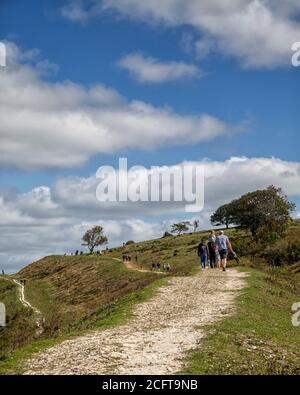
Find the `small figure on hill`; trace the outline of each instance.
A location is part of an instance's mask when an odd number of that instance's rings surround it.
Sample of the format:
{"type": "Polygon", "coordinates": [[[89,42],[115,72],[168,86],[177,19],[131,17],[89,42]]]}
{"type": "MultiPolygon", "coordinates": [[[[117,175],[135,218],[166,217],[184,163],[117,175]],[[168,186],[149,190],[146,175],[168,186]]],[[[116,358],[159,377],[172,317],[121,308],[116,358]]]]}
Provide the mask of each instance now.
{"type": "Polygon", "coordinates": [[[83,255],[83,251],[80,251],[80,255],[83,255]]]}
{"type": "Polygon", "coordinates": [[[204,238],[203,237],[198,247],[198,251],[197,252],[200,259],[202,269],[203,271],[206,267],[208,256],[209,254],[208,247],[205,241],[207,240],[204,238]]]}
{"type": "Polygon", "coordinates": [[[169,272],[171,269],[170,265],[167,263],[168,264],[164,264],[163,267],[163,271],[165,272],[169,272]]]}
{"type": "Polygon", "coordinates": [[[5,275],[4,269],[2,269],[2,275],[5,275]]]}
{"type": "Polygon", "coordinates": [[[160,263],[152,263],[152,270],[157,270],[155,269],[160,270],[161,266],[160,263]]]}
{"type": "Polygon", "coordinates": [[[77,249],[75,252],[75,256],[77,256],[79,252],[77,249]]]}

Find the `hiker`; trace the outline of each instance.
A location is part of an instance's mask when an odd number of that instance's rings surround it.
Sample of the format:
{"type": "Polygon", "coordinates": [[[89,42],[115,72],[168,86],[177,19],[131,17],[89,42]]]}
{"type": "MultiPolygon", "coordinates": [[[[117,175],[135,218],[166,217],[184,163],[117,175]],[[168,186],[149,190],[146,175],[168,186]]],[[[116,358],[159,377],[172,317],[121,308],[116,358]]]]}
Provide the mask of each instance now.
{"type": "Polygon", "coordinates": [[[2,274],[4,277],[5,274],[4,269],[2,269],[2,274]]]}
{"type": "Polygon", "coordinates": [[[164,264],[163,267],[163,271],[165,272],[169,272],[171,268],[169,264],[167,263],[168,264],[164,264]]]}
{"type": "Polygon", "coordinates": [[[152,263],[152,270],[156,270],[154,269],[160,270],[161,266],[161,264],[159,263],[152,263]]]}
{"type": "Polygon", "coordinates": [[[198,247],[198,255],[200,258],[202,269],[203,270],[205,269],[207,260],[208,258],[209,253],[207,245],[205,242],[206,241],[203,237],[198,247]]]}
{"type": "Polygon", "coordinates": [[[207,246],[208,246],[209,257],[210,267],[212,268],[216,268],[216,237],[215,232],[213,229],[210,233],[210,235],[208,238],[208,242],[207,246]]]}
{"type": "Polygon", "coordinates": [[[218,247],[221,260],[221,266],[223,271],[226,271],[227,259],[228,254],[228,250],[232,251],[232,247],[228,237],[225,235],[223,230],[221,230],[219,235],[216,240],[218,247]]]}

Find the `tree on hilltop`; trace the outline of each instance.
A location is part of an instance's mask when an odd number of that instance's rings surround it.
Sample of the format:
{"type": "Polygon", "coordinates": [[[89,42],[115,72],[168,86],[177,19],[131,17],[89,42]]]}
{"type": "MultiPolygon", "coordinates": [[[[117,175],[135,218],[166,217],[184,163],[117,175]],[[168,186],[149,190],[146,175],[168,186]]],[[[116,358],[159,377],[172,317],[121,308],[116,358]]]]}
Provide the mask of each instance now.
{"type": "Polygon", "coordinates": [[[211,223],[215,225],[224,225],[228,228],[229,224],[233,224],[250,230],[253,236],[256,236],[263,231],[269,234],[273,233],[273,236],[280,236],[285,230],[291,217],[291,213],[295,208],[295,204],[289,201],[287,197],[281,189],[272,185],[265,189],[247,193],[235,200],[218,208],[215,213],[211,216],[211,223]]]}
{"type": "Polygon", "coordinates": [[[82,238],[82,240],[85,242],[81,245],[88,247],[88,250],[89,248],[91,254],[93,253],[94,249],[98,246],[105,244],[107,244],[108,238],[104,235],[103,231],[103,227],[101,226],[94,226],[94,227],[86,231],[86,232],[82,238]]]}
{"type": "Polygon", "coordinates": [[[189,229],[190,223],[188,221],[184,221],[182,222],[176,223],[172,225],[171,230],[172,233],[177,233],[179,235],[183,232],[187,231],[189,229]]]}

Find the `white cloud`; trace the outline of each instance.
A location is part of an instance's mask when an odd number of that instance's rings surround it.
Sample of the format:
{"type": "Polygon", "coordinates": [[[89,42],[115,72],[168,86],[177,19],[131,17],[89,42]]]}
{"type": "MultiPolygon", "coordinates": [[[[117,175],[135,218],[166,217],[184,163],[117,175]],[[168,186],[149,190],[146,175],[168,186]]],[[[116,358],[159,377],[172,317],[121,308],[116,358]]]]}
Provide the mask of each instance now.
{"type": "Polygon", "coordinates": [[[45,82],[41,77],[40,70],[32,64],[36,57],[36,52],[32,51],[24,54],[14,45],[8,44],[10,65],[0,75],[0,135],[1,139],[0,154],[0,165],[27,168],[68,167],[82,164],[96,153],[111,153],[123,149],[152,149],[166,145],[185,144],[208,141],[222,135],[229,135],[237,129],[216,118],[205,113],[193,116],[180,115],[167,107],[156,107],[141,101],[129,101],[114,90],[101,85],[96,85],[88,88],[68,81],[56,83],[45,82]],[[17,63],[26,60],[26,63],[17,63]]]}
{"type": "Polygon", "coordinates": [[[72,0],[64,11],[64,16],[71,18],[75,9],[80,9],[86,20],[101,14],[105,11],[114,10],[127,17],[144,21],[148,23],[162,23],[169,26],[181,26],[188,25],[192,26],[197,34],[201,35],[200,44],[196,42],[195,49],[205,50],[208,54],[207,43],[211,43],[215,50],[238,59],[244,67],[256,68],[261,67],[275,67],[285,65],[290,65],[291,54],[290,50],[291,44],[299,39],[300,31],[299,12],[300,14],[299,0],[230,0],[226,1],[214,0],[153,0],[149,1],[131,0],[97,0],[82,2],[72,0]]]}
{"type": "MultiPolygon", "coordinates": [[[[195,216],[188,215],[184,212],[184,204],[143,202],[135,203],[99,203],[96,198],[96,189],[99,181],[95,176],[85,177],[69,177],[60,179],[53,187],[40,186],[26,193],[21,193],[0,191],[0,225],[1,229],[0,250],[0,268],[15,270],[33,260],[48,254],[70,252],[81,248],[80,244],[82,235],[87,228],[98,223],[103,225],[111,246],[120,245],[125,241],[132,239],[138,241],[162,236],[163,232],[170,229],[170,224],[179,219],[183,218],[192,220],[195,216]]],[[[206,160],[190,163],[203,165],[205,169],[205,203],[204,210],[196,215],[201,221],[201,229],[209,228],[209,216],[218,206],[235,198],[246,192],[266,187],[271,184],[282,187],[291,199],[300,198],[300,163],[284,161],[276,158],[257,158],[235,157],[222,162],[206,160]]],[[[183,166],[186,161],[178,165],[183,166]]]]}
{"type": "Polygon", "coordinates": [[[140,53],[131,53],[122,58],[118,63],[118,66],[130,72],[131,75],[141,83],[159,83],[194,77],[199,78],[202,74],[201,70],[195,65],[182,62],[177,62],[173,61],[167,62],[162,62],[152,57],[147,57],[140,53]]]}

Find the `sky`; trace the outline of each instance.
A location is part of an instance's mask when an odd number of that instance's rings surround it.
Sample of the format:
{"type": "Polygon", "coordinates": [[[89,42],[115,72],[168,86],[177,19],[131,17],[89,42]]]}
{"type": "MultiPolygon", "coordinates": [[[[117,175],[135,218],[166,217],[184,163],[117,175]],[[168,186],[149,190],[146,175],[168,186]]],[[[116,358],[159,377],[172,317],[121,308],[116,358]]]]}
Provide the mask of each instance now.
{"type": "Polygon", "coordinates": [[[297,205],[295,216],[300,213],[299,109],[300,67],[292,67],[292,43],[300,41],[300,4],[298,0],[234,0],[228,1],[206,0],[153,0],[147,3],[136,0],[0,0],[0,41],[6,45],[7,55],[6,67],[0,67],[0,267],[10,273],[45,255],[67,253],[81,248],[81,238],[85,230],[95,224],[102,224],[111,247],[131,239],[138,241],[161,236],[174,221],[199,219],[201,228],[209,229],[209,216],[220,205],[247,192],[273,184],[281,187],[297,205]],[[145,202],[131,203],[102,203],[96,200],[97,179],[96,172],[100,166],[109,165],[117,168],[120,156],[128,158],[128,166],[181,166],[186,163],[201,164],[205,170],[204,209],[198,213],[185,213],[183,205],[145,202]]]}

